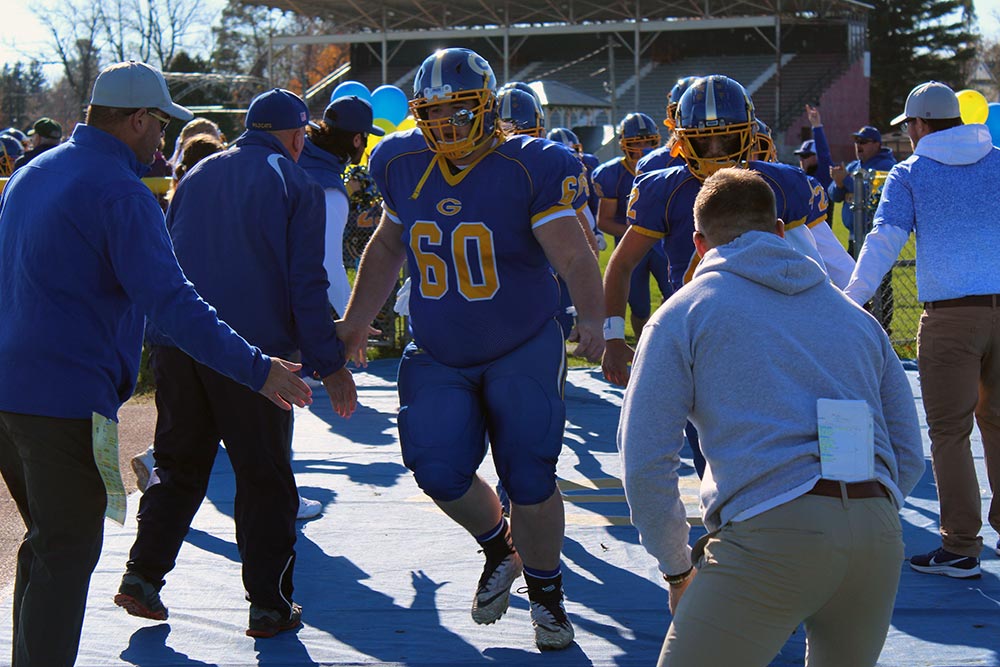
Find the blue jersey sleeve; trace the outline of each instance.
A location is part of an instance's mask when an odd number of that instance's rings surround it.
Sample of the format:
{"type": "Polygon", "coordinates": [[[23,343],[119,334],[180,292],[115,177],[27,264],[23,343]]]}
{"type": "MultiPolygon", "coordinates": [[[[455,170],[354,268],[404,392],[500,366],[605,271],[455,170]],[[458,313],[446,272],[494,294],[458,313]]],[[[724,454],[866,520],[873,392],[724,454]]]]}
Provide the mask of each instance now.
{"type": "Polygon", "coordinates": [[[562,145],[547,141],[547,145],[539,146],[540,150],[533,168],[533,180],[534,190],[530,207],[532,228],[536,228],[552,220],[565,215],[574,215],[576,209],[586,204],[586,178],[582,165],[576,157],[562,145]]]}
{"type": "Polygon", "coordinates": [[[634,183],[629,198],[626,216],[629,225],[636,232],[655,239],[662,239],[666,234],[665,208],[663,199],[660,195],[659,180],[656,171],[652,173],[638,176],[634,183]]]}
{"type": "Polygon", "coordinates": [[[614,168],[614,164],[618,159],[600,164],[592,173],[592,182],[596,194],[598,198],[617,198],[617,191],[616,193],[618,179],[614,168]]]}
{"type": "Polygon", "coordinates": [[[800,169],[786,164],[754,161],[750,163],[749,167],[760,174],[770,186],[775,193],[778,217],[784,221],[786,229],[792,229],[809,222],[812,209],[813,190],[805,173],[800,169]]]}
{"type": "Polygon", "coordinates": [[[822,222],[826,222],[829,214],[829,201],[826,189],[816,177],[806,176],[810,185],[812,193],[810,204],[810,213],[807,225],[811,228],[822,222]]]}

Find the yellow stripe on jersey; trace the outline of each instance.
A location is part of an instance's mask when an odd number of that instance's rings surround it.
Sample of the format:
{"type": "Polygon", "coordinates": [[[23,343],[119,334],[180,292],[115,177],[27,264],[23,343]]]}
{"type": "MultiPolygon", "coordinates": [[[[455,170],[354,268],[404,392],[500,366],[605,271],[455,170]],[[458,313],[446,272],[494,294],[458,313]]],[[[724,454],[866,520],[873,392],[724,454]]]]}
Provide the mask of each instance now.
{"type": "Polygon", "coordinates": [[[633,224],[628,227],[637,233],[656,239],[663,239],[666,234],[658,232],[633,224]]]}
{"type": "Polygon", "coordinates": [[[785,221],[785,231],[790,230],[802,225],[806,223],[807,216],[802,216],[804,217],[791,221],[785,221]]]}

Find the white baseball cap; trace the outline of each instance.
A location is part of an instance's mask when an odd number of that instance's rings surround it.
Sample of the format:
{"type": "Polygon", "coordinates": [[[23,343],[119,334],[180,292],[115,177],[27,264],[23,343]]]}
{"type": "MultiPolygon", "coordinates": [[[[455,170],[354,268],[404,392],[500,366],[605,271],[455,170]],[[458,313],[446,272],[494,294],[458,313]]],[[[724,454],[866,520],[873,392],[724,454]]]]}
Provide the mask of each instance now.
{"type": "Polygon", "coordinates": [[[155,108],[172,117],[184,121],[188,121],[195,117],[193,113],[185,107],[175,104],[171,99],[166,83],[160,71],[144,63],[133,61],[115,63],[101,71],[95,82],[90,105],[128,109],[155,108]]]}
{"type": "Polygon", "coordinates": [[[928,81],[913,88],[906,99],[904,112],[891,121],[891,125],[897,125],[910,118],[935,119],[952,119],[961,117],[960,106],[955,92],[945,84],[934,81],[928,81]]]}

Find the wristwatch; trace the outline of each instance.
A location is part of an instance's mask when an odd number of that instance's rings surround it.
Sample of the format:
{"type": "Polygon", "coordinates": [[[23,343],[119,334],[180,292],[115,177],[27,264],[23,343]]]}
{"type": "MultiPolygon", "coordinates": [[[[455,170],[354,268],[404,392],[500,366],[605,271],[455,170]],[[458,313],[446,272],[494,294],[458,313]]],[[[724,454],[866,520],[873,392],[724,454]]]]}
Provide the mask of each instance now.
{"type": "Polygon", "coordinates": [[[690,578],[694,572],[694,568],[692,567],[683,573],[676,575],[671,575],[663,574],[663,578],[668,585],[674,586],[682,584],[690,578]]]}

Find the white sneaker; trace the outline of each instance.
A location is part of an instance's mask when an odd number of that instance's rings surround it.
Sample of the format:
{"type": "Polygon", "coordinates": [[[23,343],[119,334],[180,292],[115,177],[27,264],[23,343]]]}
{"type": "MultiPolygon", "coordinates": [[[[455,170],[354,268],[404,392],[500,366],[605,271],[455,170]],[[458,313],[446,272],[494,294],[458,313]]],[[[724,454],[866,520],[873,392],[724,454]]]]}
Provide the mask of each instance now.
{"type": "Polygon", "coordinates": [[[508,609],[510,590],[513,583],[521,573],[523,568],[521,559],[517,551],[513,551],[498,563],[487,560],[474,597],[472,607],[472,618],[478,624],[491,624],[499,620],[508,609]]]}
{"type": "Polygon", "coordinates": [[[537,647],[541,650],[560,650],[566,648],[573,640],[575,635],[573,627],[564,609],[561,592],[557,598],[551,598],[544,601],[530,601],[530,614],[535,633],[537,647]]]}
{"type": "Polygon", "coordinates": [[[155,464],[152,445],[144,453],[131,459],[130,465],[136,477],[137,486],[140,492],[144,492],[148,486],[155,464]]]}
{"type": "Polygon", "coordinates": [[[298,520],[305,520],[314,518],[322,512],[323,508],[322,503],[318,501],[307,499],[299,495],[299,506],[296,518],[298,520]]]}

